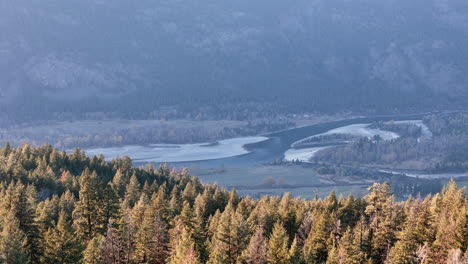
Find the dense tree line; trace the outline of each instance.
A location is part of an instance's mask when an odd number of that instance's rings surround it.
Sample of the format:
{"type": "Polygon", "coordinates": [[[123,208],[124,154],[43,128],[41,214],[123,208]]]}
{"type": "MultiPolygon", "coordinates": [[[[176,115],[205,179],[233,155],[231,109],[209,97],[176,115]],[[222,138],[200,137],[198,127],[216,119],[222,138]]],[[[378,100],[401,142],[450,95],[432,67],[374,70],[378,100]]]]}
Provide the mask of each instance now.
{"type": "MultiPolygon", "coordinates": [[[[158,111],[139,120],[131,120],[140,116],[128,116],[129,120],[121,121],[116,115],[99,114],[83,116],[83,120],[72,118],[65,113],[61,116],[57,116],[57,120],[63,120],[67,123],[52,121],[39,121],[27,123],[3,125],[0,119],[0,144],[10,143],[17,146],[26,141],[39,145],[46,141],[59,149],[67,149],[75,147],[85,148],[94,147],[101,147],[121,145],[159,143],[183,144],[207,142],[211,142],[228,138],[247,136],[254,136],[274,131],[295,127],[294,116],[271,111],[266,111],[261,114],[250,113],[243,115],[222,115],[217,112],[218,108],[208,108],[200,112],[194,111],[189,115],[182,114],[180,110],[170,109],[166,111],[158,111]]],[[[244,113],[244,109],[236,109],[237,113],[244,113]]]]}
{"type": "Polygon", "coordinates": [[[173,264],[220,263],[449,263],[466,263],[468,259],[468,204],[464,189],[460,189],[453,180],[438,194],[408,199],[402,202],[395,201],[388,184],[374,183],[365,197],[339,197],[333,192],[324,199],[305,200],[285,194],[281,197],[265,196],[258,200],[237,196],[235,189],[229,192],[215,185],[203,184],[185,170],[170,170],[167,165],[133,168],[130,159],[126,158],[105,162],[102,156],[88,157],[78,149],[71,153],[60,152],[48,145],[33,148],[26,144],[15,149],[7,146],[0,149],[0,263],[83,263],[88,264],[109,263],[169,263],[173,264]]]}
{"type": "Polygon", "coordinates": [[[418,137],[421,130],[414,125],[402,124],[383,124],[377,123],[372,126],[401,133],[399,138],[392,140],[385,141],[378,138],[362,138],[351,144],[330,148],[320,152],[315,156],[315,161],[348,164],[358,163],[363,164],[375,164],[396,167],[425,170],[432,173],[445,172],[464,172],[468,170],[468,114],[464,113],[454,113],[450,114],[437,114],[424,117],[423,122],[427,125],[433,136],[429,138],[418,137]]]}
{"type": "Polygon", "coordinates": [[[368,127],[375,129],[379,129],[381,130],[394,132],[403,137],[412,137],[416,138],[421,136],[422,131],[421,127],[411,123],[404,123],[384,122],[377,122],[372,124],[368,127]]]}

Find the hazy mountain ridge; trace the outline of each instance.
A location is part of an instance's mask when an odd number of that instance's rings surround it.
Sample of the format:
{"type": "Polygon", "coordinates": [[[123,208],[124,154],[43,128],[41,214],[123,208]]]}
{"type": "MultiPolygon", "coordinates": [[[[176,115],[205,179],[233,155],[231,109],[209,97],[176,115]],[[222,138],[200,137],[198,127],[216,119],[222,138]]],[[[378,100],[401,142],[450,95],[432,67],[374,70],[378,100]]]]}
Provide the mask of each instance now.
{"type": "Polygon", "coordinates": [[[69,99],[80,100],[91,98],[101,103],[92,110],[110,111],[117,107],[111,102],[123,102],[129,110],[143,102],[149,105],[143,110],[152,110],[160,104],[192,102],[212,102],[235,99],[272,101],[286,104],[299,98],[304,105],[334,104],[346,107],[361,103],[360,95],[365,94],[371,99],[381,100],[384,96],[390,105],[396,104],[387,95],[395,97],[407,96],[407,100],[441,103],[445,100],[463,100],[467,94],[468,79],[466,75],[468,55],[464,48],[468,42],[468,4],[463,0],[369,1],[324,0],[287,2],[262,0],[253,2],[246,0],[234,2],[207,0],[200,2],[185,1],[75,1],[15,1],[7,0],[0,3],[0,87],[1,103],[14,105],[30,96],[47,99],[46,106],[36,107],[45,111],[67,104],[69,99]],[[347,98],[345,103],[336,101],[336,93],[347,98]],[[318,96],[325,102],[316,102],[318,96]]]}

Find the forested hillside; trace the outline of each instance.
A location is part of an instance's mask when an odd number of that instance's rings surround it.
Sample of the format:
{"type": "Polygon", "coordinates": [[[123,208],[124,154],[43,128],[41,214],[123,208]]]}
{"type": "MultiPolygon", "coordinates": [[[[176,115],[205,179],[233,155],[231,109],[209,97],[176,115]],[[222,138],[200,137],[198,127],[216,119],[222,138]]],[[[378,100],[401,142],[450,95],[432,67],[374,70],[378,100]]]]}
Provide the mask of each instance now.
{"type": "Polygon", "coordinates": [[[281,197],[264,197],[259,200],[238,196],[234,190],[229,192],[215,185],[204,185],[195,177],[191,177],[186,170],[171,170],[164,165],[157,169],[150,167],[132,168],[130,159],[126,158],[105,162],[103,157],[88,157],[78,150],[68,154],[56,150],[49,146],[32,147],[26,144],[16,149],[6,146],[0,149],[0,258],[3,263],[58,263],[170,263],[174,264],[215,263],[446,263],[468,263],[468,204],[464,189],[459,189],[453,180],[439,193],[425,197],[416,197],[400,202],[395,201],[387,184],[374,183],[365,197],[338,197],[333,191],[327,198],[307,200],[291,197],[288,193],[281,197]]]}
{"type": "Polygon", "coordinates": [[[466,107],[468,80],[466,76],[468,55],[466,48],[468,41],[468,3],[464,0],[356,0],[313,0],[282,1],[276,0],[239,1],[205,0],[200,2],[156,0],[125,1],[79,0],[66,1],[46,0],[2,0],[0,7],[0,121],[27,121],[52,118],[86,118],[101,113],[122,118],[142,118],[158,116],[175,108],[181,117],[198,111],[219,118],[243,118],[245,110],[261,113],[268,109],[278,113],[308,111],[330,112],[348,110],[363,112],[415,111],[466,107]]]}
{"type": "Polygon", "coordinates": [[[462,113],[441,114],[428,115],[423,118],[423,122],[427,127],[430,132],[431,136],[425,136],[421,135],[421,128],[415,125],[405,124],[386,124],[382,123],[373,125],[380,128],[397,132],[401,137],[387,141],[379,139],[375,139],[364,138],[346,146],[340,146],[328,149],[319,153],[314,160],[339,164],[368,164],[399,168],[404,168],[422,170],[433,173],[454,172],[466,172],[468,168],[468,113],[460,112],[462,113]]]}

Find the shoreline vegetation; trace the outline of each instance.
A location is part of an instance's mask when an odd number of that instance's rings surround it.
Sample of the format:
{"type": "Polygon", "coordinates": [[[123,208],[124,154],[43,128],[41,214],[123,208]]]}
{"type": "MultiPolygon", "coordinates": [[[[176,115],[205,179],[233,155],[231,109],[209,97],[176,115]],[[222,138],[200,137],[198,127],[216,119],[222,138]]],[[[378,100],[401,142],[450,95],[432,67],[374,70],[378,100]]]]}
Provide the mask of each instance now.
{"type": "Polygon", "coordinates": [[[258,117],[254,116],[246,119],[185,119],[181,117],[140,120],[109,119],[105,120],[97,119],[88,119],[72,121],[52,121],[32,123],[25,123],[20,125],[4,126],[0,129],[0,145],[8,142],[14,146],[19,146],[23,142],[28,142],[34,145],[40,145],[46,142],[57,148],[66,149],[77,147],[83,148],[104,147],[112,147],[130,145],[168,144],[190,144],[206,142],[214,142],[235,137],[256,136],[282,130],[314,124],[326,121],[338,120],[350,116],[349,114],[328,115],[324,114],[280,114],[270,117],[258,117]]]}

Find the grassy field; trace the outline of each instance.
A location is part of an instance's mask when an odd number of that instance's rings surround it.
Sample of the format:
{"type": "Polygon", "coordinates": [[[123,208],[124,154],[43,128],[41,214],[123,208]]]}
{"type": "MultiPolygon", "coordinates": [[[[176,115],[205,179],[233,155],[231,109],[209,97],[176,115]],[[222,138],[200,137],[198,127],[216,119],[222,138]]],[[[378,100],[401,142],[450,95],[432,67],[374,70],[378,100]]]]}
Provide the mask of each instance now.
{"type": "Polygon", "coordinates": [[[258,197],[265,194],[274,195],[281,195],[286,192],[289,192],[295,196],[300,196],[304,198],[311,198],[315,196],[324,197],[334,190],[339,194],[347,195],[351,193],[359,196],[366,193],[366,189],[371,183],[367,181],[357,181],[351,184],[341,183],[337,183],[341,180],[318,176],[312,168],[294,165],[280,165],[276,166],[270,165],[257,165],[232,168],[228,167],[222,167],[208,170],[193,168],[191,170],[192,174],[196,175],[205,183],[217,183],[230,189],[235,187],[240,194],[258,197]]]}
{"type": "Polygon", "coordinates": [[[323,198],[329,195],[331,191],[335,191],[338,196],[342,195],[346,197],[351,194],[356,197],[358,196],[361,197],[367,194],[367,187],[370,185],[349,185],[345,186],[333,186],[311,187],[289,188],[281,188],[259,189],[242,189],[238,190],[238,193],[245,196],[250,196],[255,198],[259,198],[264,195],[270,195],[281,196],[287,192],[291,193],[293,196],[307,199],[311,199],[315,197],[323,198]]]}

